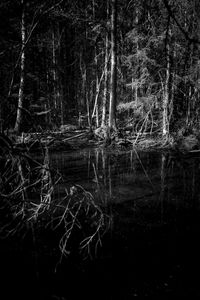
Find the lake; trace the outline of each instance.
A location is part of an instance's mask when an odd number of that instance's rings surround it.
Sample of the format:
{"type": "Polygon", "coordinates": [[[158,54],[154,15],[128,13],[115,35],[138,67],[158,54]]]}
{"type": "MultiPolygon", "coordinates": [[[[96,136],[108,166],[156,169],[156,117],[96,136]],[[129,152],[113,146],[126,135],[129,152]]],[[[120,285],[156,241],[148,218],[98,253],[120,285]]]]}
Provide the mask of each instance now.
{"type": "MultiPolygon", "coordinates": [[[[48,163],[53,174],[59,178],[50,196],[51,201],[45,204],[54,205],[54,209],[47,210],[34,219],[15,216],[11,206],[1,210],[1,235],[0,244],[1,283],[3,299],[12,299],[17,296],[21,299],[123,299],[130,299],[135,296],[200,296],[199,274],[200,260],[200,248],[199,244],[200,228],[200,156],[183,155],[167,152],[106,151],[105,149],[85,149],[72,152],[48,153],[48,163]],[[67,239],[60,239],[67,236],[63,228],[72,224],[74,217],[73,213],[70,215],[72,222],[62,224],[64,213],[59,216],[60,210],[67,206],[67,199],[74,201],[73,196],[77,189],[81,191],[81,195],[87,195],[92,206],[92,212],[88,213],[83,202],[84,211],[80,214],[80,222],[76,223],[65,250],[65,255],[61,254],[61,249],[67,239]],[[90,247],[80,251],[80,241],[96,229],[103,214],[102,229],[91,243],[90,247]],[[5,227],[8,221],[10,226],[5,227]]],[[[37,196],[37,192],[31,192],[29,196],[31,202],[37,196]]],[[[76,207],[75,212],[79,212],[77,202],[72,207],[76,207]]],[[[47,183],[48,173],[44,172],[45,179],[47,183]]]]}

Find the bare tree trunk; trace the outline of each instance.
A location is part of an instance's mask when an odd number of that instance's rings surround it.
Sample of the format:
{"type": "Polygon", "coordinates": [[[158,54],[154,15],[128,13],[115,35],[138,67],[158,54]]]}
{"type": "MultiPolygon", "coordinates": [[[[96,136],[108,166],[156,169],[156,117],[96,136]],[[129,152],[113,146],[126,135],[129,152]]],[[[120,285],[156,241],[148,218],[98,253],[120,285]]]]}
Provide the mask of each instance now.
{"type": "Polygon", "coordinates": [[[54,103],[54,108],[59,111],[61,104],[60,106],[60,102],[61,94],[59,81],[60,81],[58,69],[59,64],[60,40],[59,24],[57,23],[53,26],[52,35],[52,52],[53,70],[53,85],[54,103]]]}
{"type": "Polygon", "coordinates": [[[21,43],[22,41],[21,50],[21,56],[20,73],[21,71],[20,80],[18,97],[18,101],[17,114],[16,119],[15,126],[14,130],[18,133],[20,133],[22,129],[22,124],[24,100],[24,94],[25,74],[25,41],[26,37],[25,18],[25,5],[24,0],[21,0],[22,9],[21,26],[21,43]]]}
{"type": "Polygon", "coordinates": [[[169,66],[167,62],[166,75],[165,83],[164,87],[163,104],[163,125],[162,132],[163,136],[167,136],[169,133],[169,125],[168,112],[169,96],[168,84],[169,82],[169,66]]]}
{"type": "Polygon", "coordinates": [[[87,112],[88,125],[91,130],[92,125],[91,127],[91,123],[90,108],[89,101],[87,93],[86,92],[85,98],[86,96],[86,100],[87,112]]]}
{"type": "Polygon", "coordinates": [[[52,123],[52,109],[49,94],[50,96],[50,91],[49,86],[50,88],[49,69],[49,62],[47,58],[47,54],[45,57],[46,57],[46,65],[45,63],[46,67],[46,94],[48,95],[47,100],[47,110],[49,110],[49,114],[47,114],[47,122],[50,126],[52,123]]]}
{"type": "Polygon", "coordinates": [[[97,52],[97,48],[95,45],[95,71],[96,75],[95,73],[96,78],[95,83],[95,102],[94,106],[95,110],[96,122],[96,126],[98,129],[99,125],[99,114],[98,97],[100,85],[98,75],[98,67],[97,52]]]}
{"type": "Polygon", "coordinates": [[[174,43],[174,47],[172,55],[173,59],[173,72],[171,76],[171,84],[170,82],[171,87],[171,91],[169,107],[169,124],[173,116],[174,108],[174,100],[176,88],[176,82],[177,66],[177,50],[176,43],[174,43]]]}
{"type": "Polygon", "coordinates": [[[92,118],[93,118],[97,109],[98,105],[98,99],[100,92],[101,84],[103,80],[105,72],[106,67],[105,65],[103,72],[102,70],[102,74],[100,78],[101,79],[96,78],[95,95],[94,107],[93,109],[92,118]]]}
{"type": "Polygon", "coordinates": [[[59,118],[60,125],[64,125],[64,104],[63,100],[64,96],[63,80],[61,69],[61,67],[63,63],[63,61],[61,57],[61,48],[62,30],[60,33],[59,23],[57,26],[57,32],[59,40],[58,42],[57,67],[57,76],[58,80],[57,85],[57,96],[58,104],[60,115],[60,120],[59,118]]]}
{"type": "Polygon", "coordinates": [[[169,116],[168,111],[170,99],[169,94],[169,90],[170,72],[170,43],[169,39],[170,35],[170,27],[169,29],[170,23],[170,18],[169,16],[168,25],[166,40],[166,75],[163,94],[163,123],[162,134],[163,136],[167,136],[169,133],[169,116]]]}
{"type": "MultiPolygon", "coordinates": [[[[191,120],[194,115],[193,116],[195,100],[192,96],[192,86],[190,85],[186,94],[186,99],[185,99],[187,104],[186,119],[186,126],[188,126],[191,120]]],[[[194,63],[193,59],[195,55],[194,53],[194,49],[193,45],[190,45],[188,48],[187,62],[189,63],[189,66],[193,66],[194,64],[194,63]]],[[[197,75],[196,82],[198,82],[198,77],[197,75]]]]}
{"type": "MultiPolygon", "coordinates": [[[[95,92],[95,97],[96,103],[94,104],[95,106],[96,124],[97,129],[99,126],[99,112],[98,97],[96,97],[96,95],[98,91],[99,86],[98,69],[98,64],[97,51],[97,47],[96,42],[94,48],[95,55],[95,59],[94,57],[95,63],[95,73],[96,79],[95,83],[96,81],[95,92]]],[[[93,0],[93,19],[95,22],[95,0],[93,0]]]]}
{"type": "MultiPolygon", "coordinates": [[[[138,65],[139,63],[138,57],[139,49],[139,44],[137,39],[136,44],[136,63],[138,70],[137,68],[136,74],[135,89],[135,104],[137,109],[138,103],[138,85],[139,77],[140,77],[138,65]]],[[[138,26],[138,10],[136,7],[136,12],[135,25],[137,29],[138,26]]]]}
{"type": "Polygon", "coordinates": [[[60,46],[62,33],[61,35],[60,31],[60,27],[58,22],[56,22],[53,27],[52,32],[52,54],[53,70],[52,68],[53,76],[53,101],[55,112],[55,119],[56,123],[60,125],[61,124],[63,125],[64,116],[63,113],[63,91],[62,78],[60,70],[61,62],[61,54],[60,52],[61,48],[60,46]]]}
{"type": "Polygon", "coordinates": [[[53,27],[52,32],[52,54],[53,70],[52,68],[53,76],[53,100],[54,108],[56,111],[57,107],[57,90],[56,85],[57,81],[56,66],[56,43],[55,30],[53,27]]]}
{"type": "MultiPolygon", "coordinates": [[[[108,81],[108,46],[109,48],[108,39],[108,33],[106,30],[105,47],[105,66],[104,83],[103,99],[102,108],[102,118],[101,125],[102,127],[105,126],[106,120],[106,109],[107,99],[108,81]]],[[[107,0],[107,17],[108,19],[109,9],[109,3],[107,0]]]]}
{"type": "Polygon", "coordinates": [[[110,87],[110,97],[109,116],[109,127],[115,129],[116,129],[116,100],[117,94],[116,96],[117,82],[117,65],[116,44],[117,24],[117,0],[111,0],[111,68],[110,87]]]}

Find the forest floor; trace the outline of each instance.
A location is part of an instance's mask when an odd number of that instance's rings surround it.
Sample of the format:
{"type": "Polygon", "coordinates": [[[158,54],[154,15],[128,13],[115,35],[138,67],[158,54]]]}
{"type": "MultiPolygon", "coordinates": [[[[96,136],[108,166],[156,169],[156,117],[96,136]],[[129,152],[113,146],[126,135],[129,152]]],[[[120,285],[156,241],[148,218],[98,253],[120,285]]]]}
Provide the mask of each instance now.
{"type": "Polygon", "coordinates": [[[81,130],[70,126],[65,131],[48,131],[33,133],[24,133],[20,136],[9,136],[15,148],[19,148],[33,152],[38,151],[47,147],[52,151],[71,151],[91,147],[103,147],[109,150],[118,151],[125,151],[133,149],[140,151],[170,150],[186,153],[191,152],[200,152],[200,142],[197,136],[191,134],[187,136],[177,137],[172,135],[164,138],[160,134],[155,135],[145,134],[132,135],[130,134],[113,136],[109,140],[103,136],[96,133],[96,131],[90,131],[86,128],[81,130]]]}

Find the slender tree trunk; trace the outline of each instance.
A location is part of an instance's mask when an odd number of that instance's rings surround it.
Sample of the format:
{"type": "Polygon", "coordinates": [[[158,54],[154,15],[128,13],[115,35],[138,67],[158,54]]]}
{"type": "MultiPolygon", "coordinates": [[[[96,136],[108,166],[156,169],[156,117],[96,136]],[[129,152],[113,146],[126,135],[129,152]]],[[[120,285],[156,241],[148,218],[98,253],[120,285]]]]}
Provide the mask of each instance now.
{"type": "MultiPolygon", "coordinates": [[[[98,91],[99,85],[98,70],[98,66],[97,51],[97,47],[96,42],[94,48],[95,56],[95,71],[96,81],[95,79],[96,84],[95,89],[95,94],[94,92],[96,103],[94,104],[95,106],[96,124],[97,129],[99,126],[99,111],[98,98],[96,98],[96,94],[98,91]]],[[[95,22],[95,14],[96,16],[95,9],[95,0],[93,0],[93,19],[95,22]]]]}
{"type": "Polygon", "coordinates": [[[170,95],[169,112],[169,124],[173,116],[174,110],[174,100],[176,88],[176,82],[177,66],[177,50],[176,43],[174,43],[174,47],[172,55],[173,59],[173,72],[171,76],[171,80],[170,82],[171,88],[170,95]]]}
{"type": "Polygon", "coordinates": [[[21,26],[21,43],[22,41],[21,50],[21,55],[20,72],[21,72],[20,76],[20,80],[18,98],[18,103],[16,120],[15,124],[15,128],[14,128],[17,133],[20,133],[22,129],[22,124],[24,100],[24,95],[25,75],[25,42],[26,36],[25,17],[25,5],[24,0],[21,0],[22,9],[21,26]]]}
{"type": "MultiPolygon", "coordinates": [[[[192,86],[191,84],[188,88],[186,95],[187,110],[186,113],[186,126],[188,126],[191,120],[194,116],[193,114],[195,110],[194,108],[195,106],[195,100],[192,96],[192,86]]],[[[194,59],[195,55],[194,51],[194,47],[192,44],[188,47],[187,64],[187,68],[194,65],[194,59]]],[[[198,77],[197,75],[196,81],[197,83],[198,81],[198,77]]],[[[198,55],[197,56],[198,58],[198,55]]],[[[186,75],[186,72],[185,73],[186,75]]]]}
{"type": "MultiPolygon", "coordinates": [[[[135,90],[135,104],[137,109],[138,103],[138,80],[140,76],[139,71],[139,66],[138,68],[139,62],[138,58],[139,48],[139,44],[137,39],[136,44],[136,62],[137,68],[136,75],[135,90]]],[[[136,7],[136,12],[135,25],[137,29],[138,26],[138,10],[136,7]]]]}
{"type": "Polygon", "coordinates": [[[52,34],[52,56],[53,68],[52,73],[53,71],[53,96],[54,100],[53,100],[55,112],[55,120],[58,125],[63,124],[63,117],[64,119],[63,112],[63,93],[62,78],[60,70],[60,67],[62,63],[61,59],[61,55],[60,51],[61,49],[60,45],[61,41],[61,36],[59,23],[56,22],[53,27],[52,34]]]}
{"type": "Polygon", "coordinates": [[[96,126],[98,129],[99,125],[99,114],[98,97],[100,85],[99,87],[100,82],[99,84],[98,71],[98,67],[97,52],[97,48],[95,45],[95,71],[96,75],[95,73],[96,78],[95,83],[95,94],[94,92],[95,97],[95,101],[94,105],[95,109],[96,122],[96,126]]]}
{"type": "MultiPolygon", "coordinates": [[[[105,66],[104,83],[103,97],[102,110],[102,117],[101,126],[104,127],[106,122],[106,110],[107,98],[108,80],[108,46],[109,48],[108,39],[108,33],[106,30],[105,47],[105,66]]],[[[108,19],[109,9],[109,3],[107,0],[107,17],[108,19]]]]}
{"type": "Polygon", "coordinates": [[[60,100],[61,96],[60,93],[60,88],[59,79],[60,81],[58,69],[59,65],[60,39],[59,24],[57,23],[53,26],[52,35],[52,50],[53,72],[53,84],[54,108],[59,111],[60,105],[60,100]]]}
{"type": "Polygon", "coordinates": [[[64,93],[63,82],[63,78],[61,70],[64,60],[62,56],[61,55],[61,44],[62,32],[60,32],[59,24],[57,24],[57,28],[58,42],[57,61],[57,80],[58,78],[57,85],[57,98],[59,111],[60,115],[60,120],[59,118],[60,125],[64,125],[64,102],[63,104],[64,93]]]}
{"type": "Polygon", "coordinates": [[[87,113],[88,125],[91,131],[91,126],[92,128],[91,123],[90,108],[88,95],[87,94],[85,95],[86,99],[87,113]]]}
{"type": "Polygon", "coordinates": [[[169,133],[169,116],[168,112],[170,99],[169,95],[169,91],[170,73],[170,43],[169,39],[170,35],[170,28],[169,30],[170,22],[170,18],[169,16],[168,25],[166,40],[166,75],[164,87],[163,100],[163,123],[162,134],[163,136],[167,136],[169,133]]]}
{"type": "MultiPolygon", "coordinates": [[[[105,72],[106,67],[105,65],[103,72],[102,70],[102,74],[100,78],[100,80],[99,78],[97,83],[96,81],[95,92],[95,98],[93,111],[92,115],[92,119],[94,117],[96,110],[97,112],[98,103],[98,99],[100,92],[101,84],[103,80],[105,72]]],[[[97,82],[97,79],[96,80],[97,82]]]]}
{"type": "Polygon", "coordinates": [[[49,114],[46,116],[48,116],[47,123],[50,125],[52,125],[52,110],[51,103],[49,95],[50,95],[50,77],[49,70],[50,72],[49,67],[49,60],[47,55],[45,52],[46,56],[45,54],[46,62],[45,61],[46,72],[46,94],[48,95],[47,100],[47,110],[50,110],[49,114]]]}
{"type": "Polygon", "coordinates": [[[162,131],[163,136],[167,136],[169,133],[169,125],[168,112],[169,96],[168,83],[169,85],[169,65],[167,62],[166,75],[165,83],[164,87],[163,104],[163,133],[162,131]]]}
{"type": "Polygon", "coordinates": [[[53,99],[54,109],[57,109],[57,91],[56,84],[57,80],[56,67],[56,45],[55,30],[53,26],[52,33],[52,54],[53,70],[52,68],[53,76],[53,99]]]}
{"type": "Polygon", "coordinates": [[[117,82],[117,63],[116,44],[117,24],[117,0],[111,0],[111,66],[110,85],[110,97],[109,116],[109,127],[115,129],[116,129],[116,100],[117,94],[116,96],[117,82]]]}

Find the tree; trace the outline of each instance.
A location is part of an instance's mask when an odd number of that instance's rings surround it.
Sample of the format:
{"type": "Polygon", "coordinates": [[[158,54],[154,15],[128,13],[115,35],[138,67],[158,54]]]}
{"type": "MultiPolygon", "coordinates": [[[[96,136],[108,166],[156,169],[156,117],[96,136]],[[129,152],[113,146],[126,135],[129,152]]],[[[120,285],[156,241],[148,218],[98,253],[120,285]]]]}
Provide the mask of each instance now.
{"type": "Polygon", "coordinates": [[[20,133],[22,124],[22,112],[24,104],[24,96],[25,76],[25,50],[26,34],[25,15],[25,4],[24,0],[21,0],[22,13],[21,18],[21,54],[20,73],[21,73],[20,78],[19,90],[18,99],[17,115],[16,118],[15,129],[16,133],[20,133]]]}
{"type": "MultiPolygon", "coordinates": [[[[101,126],[104,127],[106,123],[106,107],[107,101],[108,83],[108,61],[109,55],[108,50],[109,52],[108,37],[108,30],[106,30],[105,45],[105,67],[104,84],[103,94],[102,111],[102,117],[101,126]]],[[[109,9],[108,2],[107,5],[107,16],[108,18],[109,9]]]]}
{"type": "Polygon", "coordinates": [[[117,30],[117,0],[111,0],[111,64],[110,85],[110,95],[109,116],[109,128],[112,129],[116,130],[116,111],[117,91],[117,46],[116,42],[117,30]]]}
{"type": "Polygon", "coordinates": [[[170,24],[170,15],[168,18],[167,32],[166,35],[166,72],[164,85],[163,90],[163,114],[162,118],[163,120],[162,135],[164,136],[168,136],[169,134],[169,112],[168,114],[169,108],[169,101],[170,103],[169,94],[169,89],[170,71],[170,37],[171,33],[170,24]]]}

